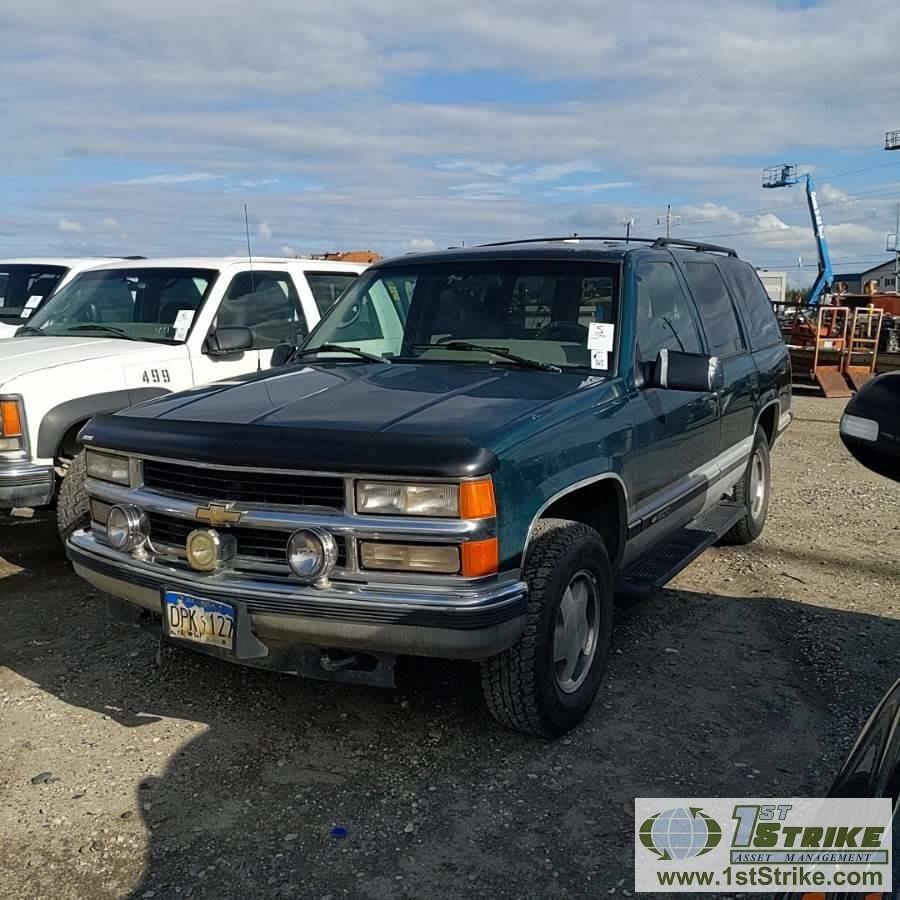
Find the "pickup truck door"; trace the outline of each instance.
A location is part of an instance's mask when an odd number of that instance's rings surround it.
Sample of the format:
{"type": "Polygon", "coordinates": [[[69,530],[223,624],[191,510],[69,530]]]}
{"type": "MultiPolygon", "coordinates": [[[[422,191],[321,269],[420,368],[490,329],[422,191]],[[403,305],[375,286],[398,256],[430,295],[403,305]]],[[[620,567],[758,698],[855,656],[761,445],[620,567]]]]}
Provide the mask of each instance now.
{"type": "Polygon", "coordinates": [[[242,270],[235,272],[225,289],[207,333],[218,327],[241,326],[249,329],[255,339],[252,349],[225,356],[210,355],[204,342],[200,355],[193,357],[195,383],[200,384],[253,372],[268,367],[273,347],[282,342],[298,343],[308,332],[307,321],[302,309],[294,279],[288,270],[268,267],[264,269],[242,270]]]}
{"type": "Polygon", "coordinates": [[[687,281],[698,309],[710,354],[719,358],[724,376],[723,385],[718,394],[721,412],[720,452],[727,465],[734,465],[738,448],[745,448],[749,457],[759,397],[759,377],[736,311],[732,296],[716,263],[712,260],[698,261],[691,260],[684,263],[687,281]]]}
{"type": "Polygon", "coordinates": [[[630,501],[630,530],[632,534],[668,531],[692,517],[702,504],[706,481],[704,470],[713,464],[719,449],[719,401],[714,393],[663,389],[649,386],[643,374],[662,348],[699,353],[704,352],[696,311],[686,294],[680,273],[671,261],[642,262],[637,270],[635,287],[636,387],[630,406],[633,425],[633,446],[624,463],[624,478],[630,501]]]}

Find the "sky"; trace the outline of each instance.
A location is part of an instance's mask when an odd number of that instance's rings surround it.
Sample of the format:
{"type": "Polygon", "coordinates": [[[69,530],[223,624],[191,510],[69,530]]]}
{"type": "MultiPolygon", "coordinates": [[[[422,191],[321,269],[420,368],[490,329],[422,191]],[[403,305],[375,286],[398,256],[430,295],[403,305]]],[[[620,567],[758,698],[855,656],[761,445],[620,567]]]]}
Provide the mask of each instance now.
{"type": "Polygon", "coordinates": [[[760,168],[787,161],[814,175],[836,271],[862,270],[887,259],[885,235],[894,229],[900,190],[900,152],[884,151],[884,131],[900,128],[900,4],[874,0],[694,0],[688,5],[659,0],[569,0],[564,4],[533,0],[255,0],[155,0],[150,4],[106,0],[0,0],[0,256],[113,254],[220,255],[245,252],[243,205],[248,204],[253,253],[271,256],[369,247],[386,254],[547,234],[623,234],[623,218],[635,218],[634,235],[657,236],[667,203],[680,218],[673,235],[731,245],[757,266],[787,270],[795,284],[812,279],[816,250],[802,187],[762,190],[760,168]]]}

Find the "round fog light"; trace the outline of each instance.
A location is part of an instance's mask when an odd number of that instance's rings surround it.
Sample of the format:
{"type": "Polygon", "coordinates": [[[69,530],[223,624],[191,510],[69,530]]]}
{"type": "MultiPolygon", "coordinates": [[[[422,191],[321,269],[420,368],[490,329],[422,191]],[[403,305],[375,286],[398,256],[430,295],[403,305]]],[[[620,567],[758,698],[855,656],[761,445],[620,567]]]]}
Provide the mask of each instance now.
{"type": "Polygon", "coordinates": [[[114,548],[121,551],[130,551],[140,546],[146,541],[149,534],[149,522],[145,513],[133,505],[114,505],[109,510],[106,525],[108,539],[114,548]]]}
{"type": "Polygon", "coordinates": [[[287,546],[287,560],[292,571],[300,578],[306,580],[314,580],[324,578],[333,570],[337,560],[337,546],[333,536],[327,531],[309,528],[296,531],[289,538],[287,546]]]}

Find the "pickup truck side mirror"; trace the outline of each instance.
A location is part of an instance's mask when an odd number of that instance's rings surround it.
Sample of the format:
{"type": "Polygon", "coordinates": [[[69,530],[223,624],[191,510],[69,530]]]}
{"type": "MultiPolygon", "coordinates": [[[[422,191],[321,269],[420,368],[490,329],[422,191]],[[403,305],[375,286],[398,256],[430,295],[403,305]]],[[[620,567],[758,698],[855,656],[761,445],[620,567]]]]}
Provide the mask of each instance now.
{"type": "Polygon", "coordinates": [[[658,388],[702,392],[713,392],[723,385],[723,374],[721,364],[717,357],[665,349],[661,349],[658,354],[650,384],[658,388]]]}
{"type": "Polygon", "coordinates": [[[883,374],[870,381],[848,402],[840,423],[840,436],[847,449],[860,464],[882,476],[900,482],[900,371],[883,374]]]}
{"type": "Polygon", "coordinates": [[[229,326],[215,329],[207,336],[207,353],[212,356],[222,356],[234,354],[252,349],[254,342],[253,335],[249,328],[238,326],[229,326]]]}
{"type": "Polygon", "coordinates": [[[270,363],[272,367],[284,366],[290,357],[296,349],[295,345],[285,342],[276,345],[272,351],[270,363]]]}

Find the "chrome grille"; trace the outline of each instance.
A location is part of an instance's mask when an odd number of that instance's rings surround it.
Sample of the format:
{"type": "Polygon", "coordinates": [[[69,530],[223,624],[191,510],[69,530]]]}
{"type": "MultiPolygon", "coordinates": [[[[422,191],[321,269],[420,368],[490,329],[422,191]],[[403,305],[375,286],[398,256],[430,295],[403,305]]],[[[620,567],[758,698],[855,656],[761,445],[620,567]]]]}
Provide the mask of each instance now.
{"type": "MultiPolygon", "coordinates": [[[[236,538],[238,556],[261,561],[286,564],[286,545],[291,532],[236,526],[221,530],[236,538]]],[[[192,521],[153,512],[149,513],[151,542],[184,548],[188,535],[195,529],[208,527],[205,523],[192,521]]],[[[346,567],[346,543],[342,535],[334,535],[338,550],[337,568],[346,567]]]]}
{"type": "Polygon", "coordinates": [[[253,504],[303,506],[344,509],[345,491],[343,478],[302,474],[262,472],[251,470],[233,470],[210,468],[152,460],[143,460],[143,480],[146,487],[164,493],[188,497],[201,498],[204,502],[215,501],[248,503],[253,504]]]}

